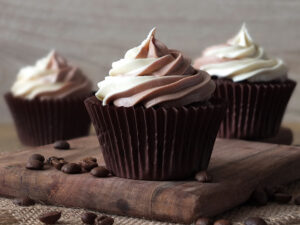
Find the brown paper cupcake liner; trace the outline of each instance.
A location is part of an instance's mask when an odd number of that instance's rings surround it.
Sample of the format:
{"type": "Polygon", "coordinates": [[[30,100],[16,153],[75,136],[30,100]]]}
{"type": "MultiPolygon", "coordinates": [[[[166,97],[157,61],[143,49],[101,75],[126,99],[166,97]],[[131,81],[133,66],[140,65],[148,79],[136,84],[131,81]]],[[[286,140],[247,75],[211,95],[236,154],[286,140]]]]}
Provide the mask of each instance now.
{"type": "Polygon", "coordinates": [[[286,107],[296,85],[296,82],[289,80],[282,82],[254,83],[237,83],[224,79],[216,79],[215,81],[217,86],[215,96],[219,98],[223,98],[228,102],[228,107],[225,118],[221,124],[218,136],[224,138],[255,139],[259,139],[273,137],[278,133],[286,107]]]}
{"type": "Polygon", "coordinates": [[[113,172],[116,176],[133,179],[152,180],[165,180],[184,179],[189,177],[197,171],[207,169],[220,123],[225,113],[226,106],[222,100],[217,100],[203,104],[192,105],[184,107],[168,108],[160,107],[156,108],[152,107],[147,109],[142,106],[128,107],[116,107],[111,105],[103,106],[101,102],[94,95],[84,101],[97,134],[107,168],[113,172]]]}
{"type": "Polygon", "coordinates": [[[16,128],[19,138],[24,145],[37,146],[52,143],[57,140],[64,140],[88,135],[90,127],[90,119],[84,105],[84,99],[90,95],[79,98],[74,98],[43,100],[36,99],[30,100],[15,97],[10,93],[6,93],[5,98],[8,105],[15,123],[16,128]]]}

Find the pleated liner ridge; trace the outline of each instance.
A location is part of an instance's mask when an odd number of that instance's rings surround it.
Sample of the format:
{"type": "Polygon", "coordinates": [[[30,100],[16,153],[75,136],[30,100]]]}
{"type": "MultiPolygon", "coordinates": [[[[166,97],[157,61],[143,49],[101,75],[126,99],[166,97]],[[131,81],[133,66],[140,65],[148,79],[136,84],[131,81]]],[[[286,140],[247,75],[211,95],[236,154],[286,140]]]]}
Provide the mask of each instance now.
{"type": "Polygon", "coordinates": [[[5,98],[14,120],[16,128],[19,138],[23,144],[33,146],[38,146],[52,143],[57,140],[64,140],[88,135],[91,123],[88,114],[84,105],[84,99],[89,96],[84,96],[84,98],[73,98],[42,100],[37,99],[29,100],[15,97],[10,93],[6,93],[5,98]]]}
{"type": "Polygon", "coordinates": [[[128,107],[130,108],[118,107],[111,105],[103,106],[101,101],[94,97],[90,97],[85,102],[88,111],[97,134],[107,168],[113,172],[116,176],[133,179],[152,180],[165,180],[184,179],[190,177],[195,172],[207,168],[209,163],[215,140],[221,122],[225,113],[225,105],[222,100],[216,100],[212,103],[185,107],[167,108],[162,107],[156,108],[153,107],[148,109],[142,106],[128,107]]]}
{"type": "Polygon", "coordinates": [[[217,88],[216,89],[215,96],[219,98],[223,98],[227,101],[228,106],[225,118],[221,124],[218,136],[224,138],[258,139],[264,138],[273,137],[278,133],[286,107],[296,85],[296,82],[289,80],[282,82],[256,83],[235,83],[230,80],[220,79],[216,79],[217,88]]]}

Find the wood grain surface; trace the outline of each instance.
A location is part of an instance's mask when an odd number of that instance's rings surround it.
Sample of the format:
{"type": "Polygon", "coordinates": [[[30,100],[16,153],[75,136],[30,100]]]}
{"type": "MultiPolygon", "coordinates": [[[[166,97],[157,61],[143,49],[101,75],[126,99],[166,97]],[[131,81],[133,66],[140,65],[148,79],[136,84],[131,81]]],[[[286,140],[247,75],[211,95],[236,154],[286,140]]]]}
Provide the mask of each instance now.
{"type": "Polygon", "coordinates": [[[49,204],[94,209],[107,213],[183,223],[191,223],[200,216],[213,216],[239,205],[247,200],[257,185],[272,185],[288,183],[300,178],[300,148],[291,146],[234,140],[217,139],[209,169],[214,179],[212,183],[201,183],[191,180],[171,182],[141,181],[113,177],[105,178],[96,178],[87,173],[74,175],[67,175],[53,168],[47,167],[41,171],[34,171],[25,169],[26,160],[31,154],[39,152],[48,157],[55,155],[63,157],[70,162],[77,162],[88,156],[96,156],[100,165],[104,164],[96,136],[70,140],[71,150],[59,151],[54,149],[52,145],[27,150],[12,154],[8,154],[0,157],[0,195],[10,197],[29,196],[34,199],[49,204]]]}
{"type": "MultiPolygon", "coordinates": [[[[45,55],[51,49],[55,48],[73,63],[81,67],[94,82],[94,87],[107,74],[112,62],[122,57],[127,49],[137,45],[143,40],[150,29],[156,25],[158,38],[172,48],[177,48],[193,58],[199,55],[203,48],[209,45],[223,42],[234,35],[239,29],[242,23],[246,21],[254,39],[266,49],[269,55],[281,57],[286,61],[290,69],[290,77],[299,81],[300,67],[299,61],[300,53],[300,28],[300,1],[294,0],[267,0],[263,1],[257,0],[248,1],[232,0],[225,1],[219,0],[202,1],[194,0],[183,1],[163,0],[133,0],[129,1],[117,0],[53,0],[49,1],[29,0],[0,0],[0,95],[4,94],[11,86],[19,69],[26,65],[32,64],[39,58],[45,55]]],[[[285,121],[299,121],[300,105],[297,100],[300,96],[300,89],[297,88],[287,110],[285,121]]],[[[12,120],[2,98],[0,98],[0,122],[7,122],[12,120]]]]}

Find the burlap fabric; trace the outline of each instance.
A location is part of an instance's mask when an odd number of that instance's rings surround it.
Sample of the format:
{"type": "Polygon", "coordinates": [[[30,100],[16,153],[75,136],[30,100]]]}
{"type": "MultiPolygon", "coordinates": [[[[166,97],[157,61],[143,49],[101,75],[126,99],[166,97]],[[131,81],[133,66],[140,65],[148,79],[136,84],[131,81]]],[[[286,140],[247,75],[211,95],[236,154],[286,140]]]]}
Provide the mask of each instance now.
{"type": "MultiPolygon", "coordinates": [[[[37,217],[44,212],[52,210],[58,210],[62,211],[62,217],[58,224],[65,225],[81,225],[80,215],[85,211],[82,209],[76,209],[60,207],[48,206],[37,204],[35,206],[25,207],[15,206],[10,199],[0,198],[0,225],[41,225],[42,223],[38,221],[37,217]]],[[[256,207],[248,205],[241,206],[219,216],[219,218],[226,218],[232,220],[235,225],[242,225],[244,220],[248,217],[253,216],[259,216],[265,219],[269,225],[300,225],[300,206],[294,205],[292,201],[290,204],[281,205],[275,203],[271,203],[263,207],[256,207]]],[[[113,216],[115,219],[115,225],[176,225],[172,223],[166,223],[141,219],[117,216],[113,216]]],[[[293,196],[300,196],[300,181],[297,182],[290,185],[288,189],[289,193],[293,194],[293,196]]],[[[102,214],[97,212],[98,215],[102,214]]]]}

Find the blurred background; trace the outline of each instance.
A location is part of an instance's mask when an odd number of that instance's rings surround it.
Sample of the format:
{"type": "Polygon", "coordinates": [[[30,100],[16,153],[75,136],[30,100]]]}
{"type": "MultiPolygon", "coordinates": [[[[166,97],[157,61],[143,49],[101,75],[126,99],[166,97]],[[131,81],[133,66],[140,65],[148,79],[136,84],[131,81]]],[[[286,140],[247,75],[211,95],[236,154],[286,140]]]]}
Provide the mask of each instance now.
{"type": "MultiPolygon", "coordinates": [[[[300,83],[300,12],[300,1],[294,0],[283,1],[279,0],[254,0],[250,1],[232,0],[223,1],[219,0],[202,1],[196,0],[179,1],[169,0],[133,0],[129,1],[119,0],[53,0],[49,1],[31,0],[0,0],[0,94],[2,95],[9,90],[20,68],[27,65],[32,65],[38,59],[46,55],[51,49],[55,49],[73,64],[78,66],[93,80],[95,89],[98,81],[102,80],[110,68],[112,62],[121,58],[128,49],[138,45],[146,36],[152,27],[157,26],[157,37],[169,47],[181,50],[191,58],[199,56],[204,47],[214,44],[224,42],[238,32],[243,22],[247,23],[248,28],[254,40],[265,48],[269,56],[283,58],[290,69],[289,76],[300,83]]],[[[300,123],[300,87],[295,90],[284,119],[285,124],[300,123]]],[[[2,97],[0,103],[0,124],[8,124],[13,122],[2,97]]]]}

